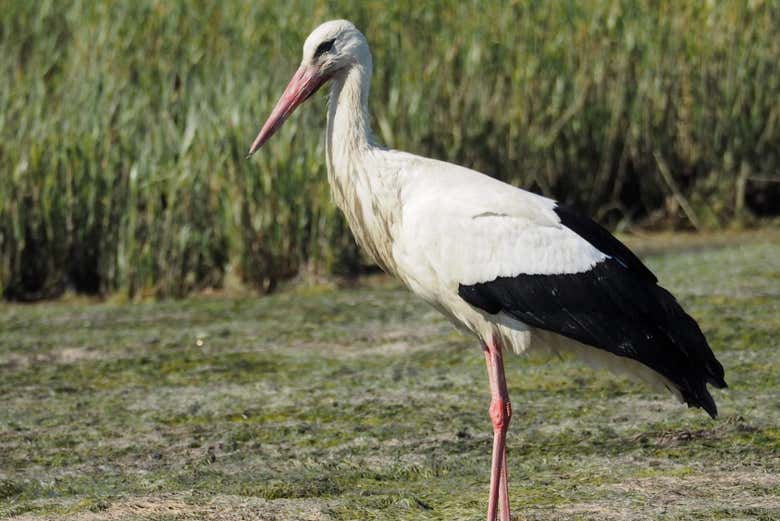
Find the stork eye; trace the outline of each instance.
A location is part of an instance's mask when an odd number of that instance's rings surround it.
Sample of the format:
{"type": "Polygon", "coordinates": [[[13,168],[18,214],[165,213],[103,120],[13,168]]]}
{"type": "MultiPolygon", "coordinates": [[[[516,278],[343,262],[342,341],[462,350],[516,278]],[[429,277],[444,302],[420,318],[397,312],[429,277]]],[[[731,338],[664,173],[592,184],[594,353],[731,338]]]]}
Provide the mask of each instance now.
{"type": "Polygon", "coordinates": [[[320,44],[317,48],[314,55],[315,58],[327,52],[332,50],[335,39],[327,41],[320,44]]]}

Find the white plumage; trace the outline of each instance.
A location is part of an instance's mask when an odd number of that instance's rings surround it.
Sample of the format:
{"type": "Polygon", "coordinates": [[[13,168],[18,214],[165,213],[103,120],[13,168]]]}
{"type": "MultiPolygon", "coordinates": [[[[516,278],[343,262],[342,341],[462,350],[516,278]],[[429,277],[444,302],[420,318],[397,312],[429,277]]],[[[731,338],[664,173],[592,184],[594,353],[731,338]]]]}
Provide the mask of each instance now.
{"type": "Polygon", "coordinates": [[[328,109],[326,144],[328,176],[335,202],[343,212],[359,245],[383,268],[448,317],[457,326],[478,336],[485,352],[492,395],[490,414],[495,430],[488,520],[509,518],[504,442],[511,413],[501,359],[502,346],[519,353],[531,349],[572,352],[588,361],[640,377],[659,388],[665,388],[692,405],[704,407],[713,417],[717,411],[705,383],[724,387],[723,372],[697,326],[667,291],[657,286],[655,277],[626,247],[589,219],[582,218],[547,198],[514,187],[467,168],[382,147],[371,135],[368,111],[372,59],[365,37],[350,23],[342,20],[323,23],[304,43],[302,63],[250,150],[250,155],[260,148],[295,108],[329,80],[333,80],[328,109]]]}
{"type": "MultiPolygon", "coordinates": [[[[335,202],[343,212],[358,243],[383,269],[399,278],[415,293],[444,313],[458,328],[466,328],[488,343],[495,333],[508,341],[507,347],[520,354],[530,347],[532,328],[504,317],[487,317],[458,297],[458,286],[521,273],[573,273],[585,271],[604,258],[603,254],[563,225],[553,211],[554,201],[520,189],[460,166],[383,147],[377,144],[372,136],[368,119],[368,99],[372,66],[371,56],[361,34],[347,22],[337,21],[323,24],[310,35],[304,46],[304,56],[313,55],[317,42],[327,41],[339,33],[364,42],[352,44],[350,48],[359,50],[357,64],[336,80],[329,101],[326,141],[328,174],[335,202]]],[[[559,350],[571,341],[561,339],[554,348],[540,341],[540,348],[559,350]]]]}

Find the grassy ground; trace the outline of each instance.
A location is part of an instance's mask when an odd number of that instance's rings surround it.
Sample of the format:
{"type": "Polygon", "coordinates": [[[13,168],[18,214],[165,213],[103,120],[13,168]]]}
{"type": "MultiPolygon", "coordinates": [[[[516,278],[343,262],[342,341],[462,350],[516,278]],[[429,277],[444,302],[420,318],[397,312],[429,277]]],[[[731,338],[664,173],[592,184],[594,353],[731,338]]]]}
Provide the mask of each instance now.
{"type": "MultiPolygon", "coordinates": [[[[0,517],[19,520],[68,517],[85,520],[133,519],[308,520],[482,519],[486,500],[491,432],[486,414],[488,398],[483,359],[473,340],[459,335],[433,311],[391,282],[381,282],[355,289],[306,291],[263,298],[210,298],[132,305],[75,302],[0,308],[0,517]]],[[[752,243],[654,255],[648,262],[700,322],[727,371],[730,390],[715,393],[722,415],[717,422],[620,378],[584,369],[577,361],[510,357],[507,370],[516,413],[508,438],[512,502],[521,520],[577,519],[780,519],[780,243],[758,239],[752,243]]]]}

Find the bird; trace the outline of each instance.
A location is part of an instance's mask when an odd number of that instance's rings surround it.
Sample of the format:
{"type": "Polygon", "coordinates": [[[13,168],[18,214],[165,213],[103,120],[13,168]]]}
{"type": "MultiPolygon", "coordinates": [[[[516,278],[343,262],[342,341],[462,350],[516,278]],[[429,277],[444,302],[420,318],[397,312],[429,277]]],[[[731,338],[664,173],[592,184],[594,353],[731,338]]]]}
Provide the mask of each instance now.
{"type": "Polygon", "coordinates": [[[635,254],[602,226],[552,199],[522,189],[465,167],[392,149],[380,144],[371,130],[368,103],[373,62],[366,36],[347,20],[332,20],[319,25],[305,40],[300,65],[250,147],[248,157],[256,153],[298,107],[328,82],[332,84],[328,101],[325,145],[328,180],[334,202],[340,208],[358,245],[379,266],[448,318],[458,328],[477,337],[486,361],[490,394],[489,416],[493,427],[493,437],[487,521],[510,521],[505,437],[512,415],[503,362],[505,352],[573,353],[579,360],[643,380],[652,387],[668,391],[690,407],[702,408],[715,419],[717,407],[706,385],[725,389],[724,371],[698,325],[635,254]]]}

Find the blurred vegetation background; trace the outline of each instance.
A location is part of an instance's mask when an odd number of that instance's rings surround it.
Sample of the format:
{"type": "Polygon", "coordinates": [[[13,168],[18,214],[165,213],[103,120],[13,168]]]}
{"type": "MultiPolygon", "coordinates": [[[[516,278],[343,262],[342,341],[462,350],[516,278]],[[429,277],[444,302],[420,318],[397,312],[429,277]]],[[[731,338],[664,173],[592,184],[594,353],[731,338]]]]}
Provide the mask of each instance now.
{"type": "Polygon", "coordinates": [[[333,18],[350,18],[366,33],[376,62],[371,101],[375,133],[389,146],[460,163],[569,203],[615,229],[632,226],[709,229],[752,224],[780,214],[780,1],[622,1],[414,2],[210,0],[58,1],[6,0],[0,12],[0,205],[0,290],[6,299],[29,300],[53,297],[67,290],[100,294],[179,296],[235,280],[264,291],[302,272],[355,274],[365,267],[327,190],[322,140],[325,95],[320,94],[293,117],[260,155],[246,161],[246,150],[299,61],[303,39],[318,23],[333,18]]]}

